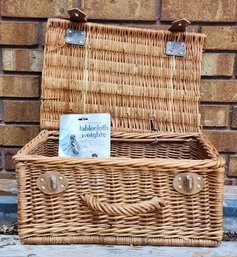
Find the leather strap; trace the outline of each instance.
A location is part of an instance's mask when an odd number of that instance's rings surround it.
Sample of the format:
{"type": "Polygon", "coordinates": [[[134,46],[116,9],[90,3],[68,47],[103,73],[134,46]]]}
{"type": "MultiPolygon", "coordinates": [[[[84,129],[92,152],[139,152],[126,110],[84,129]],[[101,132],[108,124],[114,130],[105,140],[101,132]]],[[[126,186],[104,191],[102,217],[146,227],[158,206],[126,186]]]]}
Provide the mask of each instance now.
{"type": "Polygon", "coordinates": [[[191,22],[186,19],[182,18],[184,19],[175,20],[177,21],[172,22],[172,24],[170,28],[168,30],[172,32],[183,32],[187,29],[185,28],[191,24],[191,22]]]}
{"type": "Polygon", "coordinates": [[[69,19],[72,21],[85,22],[87,22],[87,18],[85,13],[81,10],[77,8],[72,8],[74,9],[70,9],[69,8],[68,13],[70,17],[69,19]]]}

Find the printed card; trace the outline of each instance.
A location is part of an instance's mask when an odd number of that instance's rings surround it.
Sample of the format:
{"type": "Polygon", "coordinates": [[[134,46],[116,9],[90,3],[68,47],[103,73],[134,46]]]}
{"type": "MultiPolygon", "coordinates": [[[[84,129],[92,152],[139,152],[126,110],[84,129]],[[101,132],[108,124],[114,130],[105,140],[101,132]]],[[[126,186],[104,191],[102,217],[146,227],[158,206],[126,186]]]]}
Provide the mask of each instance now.
{"type": "Polygon", "coordinates": [[[60,120],[59,143],[59,156],[62,157],[110,157],[110,129],[110,114],[104,113],[106,114],[75,114],[61,115],[60,120]]]}

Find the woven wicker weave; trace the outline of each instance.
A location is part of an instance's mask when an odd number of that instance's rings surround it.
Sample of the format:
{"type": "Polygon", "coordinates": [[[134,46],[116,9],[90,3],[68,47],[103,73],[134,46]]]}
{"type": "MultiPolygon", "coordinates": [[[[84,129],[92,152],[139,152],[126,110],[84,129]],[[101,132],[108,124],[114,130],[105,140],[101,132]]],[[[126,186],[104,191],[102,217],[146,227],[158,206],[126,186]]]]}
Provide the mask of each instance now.
{"type": "Polygon", "coordinates": [[[222,210],[224,161],[200,130],[199,97],[200,71],[204,35],[189,33],[177,33],[85,23],[73,23],[65,20],[49,19],[47,28],[42,86],[41,127],[45,129],[58,129],[60,113],[73,113],[110,112],[112,119],[112,158],[58,158],[58,132],[44,130],[15,156],[18,184],[19,214],[19,234],[22,242],[32,244],[87,243],[148,245],[216,246],[222,237],[222,210]],[[47,195],[39,190],[36,182],[40,175],[50,171],[57,171],[68,179],[68,188],[61,194],[47,195]],[[195,173],[203,177],[204,187],[199,193],[192,195],[183,195],[174,189],[173,182],[176,175],[185,172],[195,173]],[[85,46],[81,47],[65,44],[65,31],[69,28],[86,31],[87,35],[85,46]],[[168,40],[183,41],[186,45],[186,57],[168,57],[165,53],[165,46],[168,40]],[[151,121],[160,132],[151,133],[151,121]]]}
{"type": "Polygon", "coordinates": [[[203,135],[182,134],[136,135],[119,133],[113,135],[112,148],[112,158],[102,159],[61,158],[57,157],[58,143],[58,132],[43,131],[20,151],[17,157],[19,207],[19,234],[23,243],[31,244],[54,243],[94,243],[166,245],[215,246],[222,237],[222,219],[223,161],[203,135]],[[36,183],[37,178],[47,170],[56,170],[68,178],[70,186],[64,194],[49,197],[38,190],[36,183]],[[193,171],[203,176],[205,183],[204,189],[198,194],[190,196],[185,196],[176,192],[172,184],[175,175],[187,171],[193,171]],[[158,138],[158,144],[150,144],[146,140],[158,138]],[[132,140],[136,138],[139,142],[132,140]]]}
{"type": "Polygon", "coordinates": [[[124,131],[150,131],[150,119],[154,120],[156,128],[162,131],[175,132],[198,132],[200,128],[199,99],[199,91],[202,55],[202,48],[205,38],[203,34],[187,33],[171,33],[171,32],[109,26],[91,23],[72,23],[68,21],[54,19],[49,21],[47,29],[42,86],[41,117],[41,128],[50,129],[59,129],[59,118],[61,113],[78,113],[111,112],[113,130],[124,131]],[[81,47],[65,44],[65,30],[68,28],[85,31],[87,35],[85,47],[81,47]],[[183,41],[186,45],[186,52],[185,57],[181,58],[166,56],[165,49],[167,41],[183,41]]]}

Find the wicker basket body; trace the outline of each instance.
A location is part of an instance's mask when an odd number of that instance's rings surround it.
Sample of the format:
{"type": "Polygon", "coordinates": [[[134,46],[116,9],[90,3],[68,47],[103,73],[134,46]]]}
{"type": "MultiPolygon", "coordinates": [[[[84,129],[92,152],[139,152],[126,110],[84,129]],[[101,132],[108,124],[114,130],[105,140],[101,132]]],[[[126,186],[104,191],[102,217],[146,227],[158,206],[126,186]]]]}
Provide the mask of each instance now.
{"type": "Polygon", "coordinates": [[[222,237],[222,209],[224,161],[200,130],[199,96],[200,72],[204,35],[189,33],[176,33],[130,28],[117,27],[86,23],[74,23],[64,20],[50,19],[47,28],[43,75],[42,82],[41,127],[50,131],[44,130],[15,156],[18,185],[19,213],[19,234],[22,242],[32,244],[85,243],[150,245],[161,245],[216,246],[222,237]],[[63,113],[89,113],[92,112],[110,112],[112,120],[112,143],[111,158],[58,158],[58,131],[59,117],[63,113]],[[60,194],[48,195],[38,189],[37,178],[49,171],[56,171],[67,178],[68,188],[60,194]],[[183,194],[174,189],[174,180],[176,175],[186,173],[201,175],[204,187],[196,194],[183,194]],[[65,45],[65,29],[74,29],[86,32],[86,46],[65,45]],[[164,49],[169,40],[186,42],[186,54],[183,58],[166,55],[164,49]],[[151,133],[151,121],[153,128],[159,131],[151,133]]]}

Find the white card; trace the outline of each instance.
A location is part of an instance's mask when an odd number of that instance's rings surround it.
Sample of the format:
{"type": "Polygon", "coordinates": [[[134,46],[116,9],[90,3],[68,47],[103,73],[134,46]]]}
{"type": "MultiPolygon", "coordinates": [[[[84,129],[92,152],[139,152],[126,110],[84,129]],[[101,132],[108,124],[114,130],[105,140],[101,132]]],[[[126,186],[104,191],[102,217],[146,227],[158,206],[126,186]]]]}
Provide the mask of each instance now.
{"type": "Polygon", "coordinates": [[[106,113],[102,114],[100,113],[98,114],[75,114],[61,115],[60,119],[59,142],[59,150],[58,155],[61,157],[110,157],[110,147],[111,143],[110,134],[111,129],[110,126],[110,114],[106,113]]]}

